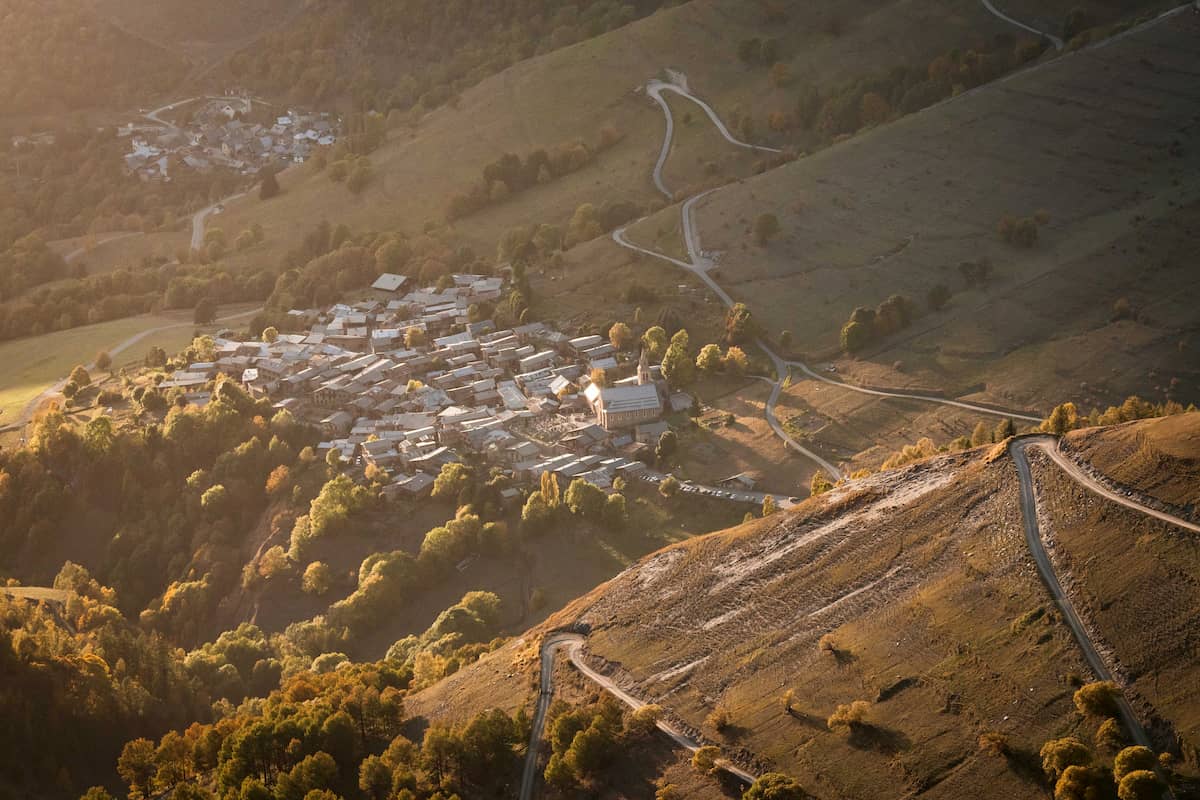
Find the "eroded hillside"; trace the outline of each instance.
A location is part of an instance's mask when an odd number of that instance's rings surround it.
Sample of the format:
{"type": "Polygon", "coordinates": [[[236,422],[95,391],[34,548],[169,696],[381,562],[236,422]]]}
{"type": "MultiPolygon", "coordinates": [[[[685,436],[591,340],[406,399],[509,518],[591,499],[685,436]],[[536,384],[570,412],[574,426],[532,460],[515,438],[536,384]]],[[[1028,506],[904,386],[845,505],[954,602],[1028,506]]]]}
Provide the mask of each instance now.
{"type": "MultiPolygon", "coordinates": [[[[1077,687],[1093,678],[1039,575],[1023,534],[1018,472],[1002,447],[934,459],[850,483],[795,510],[664,549],[563,610],[542,628],[414,698],[410,708],[433,719],[458,718],[489,702],[513,709],[529,699],[537,669],[533,646],[542,631],[564,627],[587,631],[583,658],[640,700],[662,705],[675,724],[760,772],[791,773],[817,798],[930,796],[1043,797],[1046,790],[1037,753],[1044,742],[1069,734],[1091,742],[1100,720],[1080,715],[1071,699],[1077,687]],[[838,707],[864,700],[866,724],[848,736],[831,730],[826,721],[838,707]],[[980,739],[1005,742],[1006,756],[982,746],[980,739]]],[[[1038,452],[1033,471],[1042,530],[1059,577],[1089,631],[1159,749],[1174,751],[1182,775],[1196,770],[1196,704],[1183,687],[1194,683],[1194,646],[1187,628],[1197,609],[1200,556],[1194,535],[1097,497],[1038,452]]],[[[1169,426],[1189,442],[1200,429],[1200,414],[1089,431],[1093,454],[1117,453],[1132,432],[1169,426]]]]}
{"type": "Polygon", "coordinates": [[[1046,603],[1022,538],[1015,471],[1005,459],[985,466],[975,453],[926,463],[850,485],[800,511],[661,553],[582,603],[579,619],[593,628],[587,645],[595,658],[609,661],[641,694],[667,706],[689,725],[771,767],[796,774],[808,788],[829,787],[828,797],[897,796],[919,788],[946,797],[970,793],[969,787],[995,783],[1007,797],[1037,796],[1041,790],[1001,760],[976,753],[979,734],[995,729],[1035,751],[1071,711],[1068,674],[1083,669],[1066,630],[1043,621],[1027,631],[1013,629],[1013,621],[1046,603]],[[824,723],[837,706],[857,700],[871,702],[869,735],[853,742],[828,731],[824,723]],[[717,707],[728,711],[733,725],[722,735],[702,722],[717,707]],[[784,714],[780,700],[788,689],[795,691],[795,714],[784,714]]]}

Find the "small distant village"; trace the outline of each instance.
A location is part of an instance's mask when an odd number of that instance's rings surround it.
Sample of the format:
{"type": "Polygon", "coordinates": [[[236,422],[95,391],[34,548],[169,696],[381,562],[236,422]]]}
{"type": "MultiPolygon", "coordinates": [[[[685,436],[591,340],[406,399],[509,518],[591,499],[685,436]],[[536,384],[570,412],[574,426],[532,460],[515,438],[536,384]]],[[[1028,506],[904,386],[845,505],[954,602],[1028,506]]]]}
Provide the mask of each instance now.
{"type": "Polygon", "coordinates": [[[330,113],[292,110],[271,120],[251,121],[255,115],[252,98],[235,94],[224,97],[207,99],[193,112],[185,125],[178,126],[150,117],[161,124],[131,124],[118,129],[118,135],[130,138],[130,151],[124,158],[126,171],[146,181],[169,181],[178,170],[188,170],[204,174],[220,168],[251,177],[270,164],[304,163],[316,148],[334,145],[341,131],[339,116],[330,113]]]}
{"type": "MultiPolygon", "coordinates": [[[[508,472],[517,484],[539,480],[543,472],[556,475],[563,486],[578,477],[609,491],[618,477],[658,483],[667,477],[648,466],[659,438],[669,427],[666,417],[689,410],[695,401],[688,393],[670,391],[658,365],[648,363],[647,354],[620,353],[600,335],[570,337],[540,322],[498,331],[492,320],[470,321],[470,306],[500,299],[505,279],[467,274],[453,275],[453,286],[441,290],[409,289],[407,277],[385,273],[372,285],[373,298],[320,310],[290,310],[287,330],[272,341],[241,341],[216,337],[214,360],[176,371],[160,388],[179,388],[200,405],[207,401],[202,388],[219,373],[237,377],[252,396],[265,397],[323,432],[322,453],[334,450],[361,475],[373,464],[372,474],[388,476],[384,491],[391,498],[427,496],[442,466],[471,458],[508,472]],[[591,380],[600,370],[606,377],[602,384],[591,380]]],[[[684,482],[682,490],[737,502],[762,503],[751,476],[739,473],[711,488],[684,482]]]]}

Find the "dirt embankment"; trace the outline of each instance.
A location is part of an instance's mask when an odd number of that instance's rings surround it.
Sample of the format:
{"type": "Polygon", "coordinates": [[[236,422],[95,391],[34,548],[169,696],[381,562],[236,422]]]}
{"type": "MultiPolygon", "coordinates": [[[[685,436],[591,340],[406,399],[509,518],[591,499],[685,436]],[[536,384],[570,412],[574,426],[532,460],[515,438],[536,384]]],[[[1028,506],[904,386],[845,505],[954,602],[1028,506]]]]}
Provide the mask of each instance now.
{"type": "Polygon", "coordinates": [[[1063,440],[1063,448],[1073,459],[1089,466],[1092,472],[1111,485],[1147,496],[1188,518],[1196,519],[1196,510],[1200,502],[1200,413],[1189,413],[1104,428],[1091,428],[1074,432],[1063,440]]]}

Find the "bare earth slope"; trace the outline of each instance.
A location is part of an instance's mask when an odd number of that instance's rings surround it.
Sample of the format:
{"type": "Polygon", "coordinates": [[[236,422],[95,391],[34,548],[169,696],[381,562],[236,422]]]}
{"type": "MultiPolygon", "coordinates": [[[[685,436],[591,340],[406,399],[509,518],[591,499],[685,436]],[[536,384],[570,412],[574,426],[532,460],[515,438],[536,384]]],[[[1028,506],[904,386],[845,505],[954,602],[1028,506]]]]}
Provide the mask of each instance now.
{"type": "Polygon", "coordinates": [[[1040,624],[1030,631],[1011,632],[1012,621],[1046,602],[1022,540],[1014,470],[1006,460],[984,466],[975,454],[927,463],[855,483],[786,517],[778,517],[662,553],[584,601],[580,619],[593,627],[587,645],[595,658],[610,661],[639,695],[666,705],[686,723],[731,749],[746,748],[763,767],[788,771],[821,797],[896,797],[919,789],[933,797],[971,796],[971,788],[991,784],[1002,797],[1039,797],[1041,789],[999,759],[977,754],[977,736],[992,729],[1008,734],[1016,746],[1034,750],[1060,725],[1071,704],[1066,673],[1084,669],[1071,641],[1062,627],[1040,624]],[[857,741],[828,732],[824,722],[837,706],[858,700],[871,702],[871,728],[857,741]],[[702,722],[718,705],[731,713],[733,734],[720,735],[702,722]],[[795,714],[783,714],[780,699],[787,688],[796,691],[795,714]],[[817,641],[829,633],[834,652],[821,651],[817,641]]]}
{"type": "MultiPolygon", "coordinates": [[[[674,726],[713,744],[757,774],[774,769],[792,774],[817,798],[990,796],[1018,798],[1046,796],[1035,754],[1044,741],[1071,733],[1090,741],[1097,723],[1078,716],[1071,699],[1076,684],[1093,678],[1037,572],[1022,532],[1017,471],[1004,451],[976,450],[861,479],[788,512],[662,550],[571,605],[521,640],[412,699],[414,714],[457,718],[479,707],[528,705],[536,684],[538,640],[554,627],[586,631],[584,659],[636,698],[664,706],[674,726]],[[825,721],[837,706],[859,700],[868,702],[867,726],[850,736],[829,731],[825,721]],[[1008,738],[1008,758],[980,749],[978,737],[995,731],[1008,738]],[[719,732],[706,720],[715,708],[728,712],[730,725],[719,732]],[[792,713],[784,713],[781,698],[794,690],[792,713]]],[[[1039,521],[1058,579],[1157,747],[1181,754],[1180,772],[1196,770],[1200,711],[1189,689],[1200,677],[1190,627],[1200,606],[1200,543],[1192,533],[1102,499],[1081,487],[1041,453],[1032,453],[1039,521]]],[[[1100,461],[1127,435],[1122,427],[1091,432],[1100,461]]],[[[1190,442],[1200,430],[1200,413],[1172,418],[1171,427],[1190,442]]],[[[1149,430],[1166,422],[1148,421],[1129,426],[1149,430]]],[[[1195,459],[1200,447],[1179,456],[1195,459]]]]}

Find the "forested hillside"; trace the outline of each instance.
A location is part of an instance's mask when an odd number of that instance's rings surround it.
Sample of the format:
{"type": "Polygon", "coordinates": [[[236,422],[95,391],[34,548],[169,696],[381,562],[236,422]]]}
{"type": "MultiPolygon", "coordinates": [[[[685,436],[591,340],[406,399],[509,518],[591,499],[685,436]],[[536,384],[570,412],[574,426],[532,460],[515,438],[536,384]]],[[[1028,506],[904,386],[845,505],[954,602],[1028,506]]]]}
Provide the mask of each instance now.
{"type": "Polygon", "coordinates": [[[0,134],[5,115],[44,114],[103,108],[125,108],[139,105],[173,86],[184,74],[183,61],[170,53],[124,33],[98,17],[80,3],[63,0],[1,0],[0,11],[0,79],[0,134]]]}
{"type": "Polygon", "coordinates": [[[227,67],[232,78],[261,92],[309,105],[352,98],[355,108],[405,111],[415,106],[427,110],[443,104],[465,88],[524,59],[586,39],[624,25],[665,5],[664,0],[636,0],[625,4],[616,0],[579,4],[565,0],[465,0],[458,2],[342,0],[318,4],[287,28],[272,33],[232,58],[227,67]]]}

